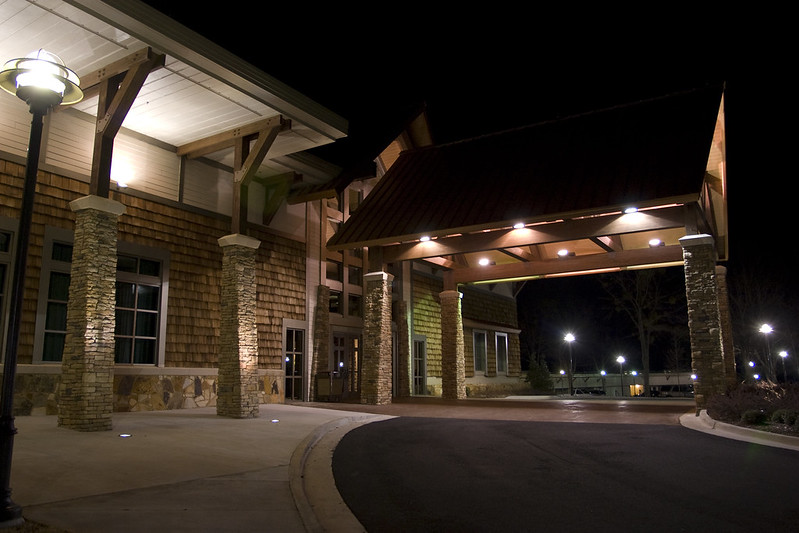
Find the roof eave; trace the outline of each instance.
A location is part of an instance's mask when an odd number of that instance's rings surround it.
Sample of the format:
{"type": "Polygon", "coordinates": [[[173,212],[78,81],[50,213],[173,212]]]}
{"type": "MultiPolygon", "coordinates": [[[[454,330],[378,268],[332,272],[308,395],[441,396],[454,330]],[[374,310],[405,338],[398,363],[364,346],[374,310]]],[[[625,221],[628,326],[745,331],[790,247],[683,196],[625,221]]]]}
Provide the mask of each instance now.
{"type": "Polygon", "coordinates": [[[147,43],[155,48],[231,85],[272,108],[304,124],[332,140],[347,136],[348,124],[346,120],[216,44],[138,0],[65,0],[66,2],[147,43]]]}

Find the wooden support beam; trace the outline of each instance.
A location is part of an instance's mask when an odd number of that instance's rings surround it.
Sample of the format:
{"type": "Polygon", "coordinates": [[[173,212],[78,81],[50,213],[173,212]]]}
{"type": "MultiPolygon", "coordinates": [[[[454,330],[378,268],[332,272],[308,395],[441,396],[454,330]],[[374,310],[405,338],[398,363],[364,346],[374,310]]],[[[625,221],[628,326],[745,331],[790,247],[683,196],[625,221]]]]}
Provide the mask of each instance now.
{"type": "Polygon", "coordinates": [[[672,245],[663,247],[639,249],[608,253],[603,253],[526,263],[503,264],[487,267],[452,270],[450,274],[455,284],[481,282],[487,282],[496,280],[526,278],[558,274],[563,274],[640,267],[647,265],[669,265],[682,262],[683,258],[682,246],[672,245]]]}
{"type": "Polygon", "coordinates": [[[393,262],[462,253],[496,250],[549,243],[669,228],[682,227],[686,226],[686,211],[683,205],[659,209],[637,212],[632,216],[622,214],[583,218],[533,226],[521,229],[512,229],[441,238],[428,241],[386,246],[385,258],[387,262],[393,262]]]}
{"type": "Polygon", "coordinates": [[[125,65],[129,65],[128,69],[122,72],[117,72],[120,66],[115,64],[114,74],[109,76],[105,73],[98,74],[96,84],[99,91],[99,96],[90,184],[90,194],[107,198],[109,193],[111,166],[114,140],[125,118],[150,72],[164,65],[164,55],[153,54],[149,48],[142,54],[134,54],[135,60],[129,58],[125,65]]]}
{"type": "Polygon", "coordinates": [[[277,116],[236,128],[202,139],[178,147],[176,152],[178,156],[185,156],[190,159],[194,159],[220,150],[233,147],[237,139],[248,137],[278,128],[276,134],[291,129],[291,121],[281,116],[277,116]]]}
{"type": "Polygon", "coordinates": [[[92,72],[81,75],[81,88],[84,93],[84,99],[99,95],[101,83],[120,74],[124,74],[129,70],[137,65],[144,63],[152,63],[151,71],[161,68],[165,65],[165,56],[162,54],[156,54],[150,47],[142,49],[92,72]]]}
{"type": "Polygon", "coordinates": [[[271,125],[271,127],[246,136],[234,138],[234,170],[232,224],[232,233],[239,233],[246,234],[248,199],[248,189],[250,183],[283,126],[279,123],[271,125]]]}

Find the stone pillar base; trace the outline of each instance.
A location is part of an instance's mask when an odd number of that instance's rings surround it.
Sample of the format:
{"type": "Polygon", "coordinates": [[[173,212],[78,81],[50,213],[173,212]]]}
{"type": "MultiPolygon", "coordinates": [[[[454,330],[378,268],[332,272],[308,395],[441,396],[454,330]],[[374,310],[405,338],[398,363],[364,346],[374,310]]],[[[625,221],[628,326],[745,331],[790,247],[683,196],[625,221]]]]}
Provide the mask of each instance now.
{"type": "Polygon", "coordinates": [[[442,398],[449,399],[466,399],[464,342],[461,306],[462,294],[456,290],[448,290],[440,293],[441,305],[442,351],[442,398]]]}
{"type": "Polygon", "coordinates": [[[67,332],[62,361],[62,374],[59,389],[58,426],[82,431],[102,431],[112,429],[115,316],[116,299],[117,229],[118,217],[126,211],[124,205],[112,200],[96,196],[87,196],[71,202],[70,206],[76,215],[71,272],[71,281],[67,315],[67,332]]]}
{"type": "Polygon", "coordinates": [[[365,297],[365,309],[361,390],[361,404],[378,405],[390,404],[392,400],[392,345],[391,322],[391,285],[393,278],[391,274],[384,272],[367,273],[364,278],[366,290],[365,297]]]}
{"type": "Polygon", "coordinates": [[[218,241],[223,250],[219,362],[217,415],[235,418],[253,418],[259,416],[259,383],[257,371],[257,360],[258,352],[256,315],[256,283],[255,270],[257,249],[260,245],[260,241],[243,235],[236,234],[223,237],[218,241]]]}
{"type": "Polygon", "coordinates": [[[716,277],[716,252],[713,238],[708,235],[690,235],[680,239],[683,250],[689,325],[691,344],[692,368],[697,377],[694,383],[694,393],[697,409],[706,408],[708,397],[725,392],[726,386],[724,360],[719,313],[718,292],[716,277]]]}

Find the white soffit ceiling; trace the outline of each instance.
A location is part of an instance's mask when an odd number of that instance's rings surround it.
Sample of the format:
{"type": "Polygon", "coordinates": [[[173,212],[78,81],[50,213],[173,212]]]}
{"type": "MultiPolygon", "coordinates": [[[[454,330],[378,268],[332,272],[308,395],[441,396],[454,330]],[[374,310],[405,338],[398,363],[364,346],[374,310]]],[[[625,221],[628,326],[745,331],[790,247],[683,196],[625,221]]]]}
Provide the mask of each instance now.
{"type": "MultiPolygon", "coordinates": [[[[151,73],[122,126],[175,147],[281,114],[292,121],[292,130],[278,136],[267,158],[283,156],[332,142],[346,135],[347,124],[345,120],[209,41],[138,1],[63,0],[5,0],[0,3],[0,62],[26,55],[39,47],[57,55],[81,77],[147,47],[166,55],[165,67],[151,73]]],[[[73,108],[94,116],[97,111],[97,97],[77,103],[73,108]]],[[[230,154],[218,153],[211,158],[227,162],[230,154]]]]}

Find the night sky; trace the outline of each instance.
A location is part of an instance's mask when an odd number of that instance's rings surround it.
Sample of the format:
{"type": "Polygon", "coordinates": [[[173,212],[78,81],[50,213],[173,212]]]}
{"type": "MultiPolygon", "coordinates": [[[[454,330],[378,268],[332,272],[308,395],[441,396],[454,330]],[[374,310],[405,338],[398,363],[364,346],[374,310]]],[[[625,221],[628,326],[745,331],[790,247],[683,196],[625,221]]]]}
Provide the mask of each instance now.
{"type": "MultiPolygon", "coordinates": [[[[358,147],[386,127],[383,119],[424,101],[435,141],[441,143],[550,119],[724,81],[726,85],[727,144],[731,273],[754,267],[768,283],[780,283],[788,300],[799,303],[799,286],[792,271],[797,259],[796,247],[785,240],[793,226],[789,221],[793,203],[787,183],[795,179],[789,126],[795,121],[795,108],[786,102],[793,86],[787,82],[794,64],[778,12],[762,16],[754,10],[739,18],[733,14],[669,11],[647,14],[614,12],[604,7],[595,12],[553,11],[503,9],[498,3],[493,9],[426,7],[400,3],[394,11],[378,8],[345,12],[339,4],[315,8],[270,7],[256,17],[239,8],[200,13],[193,2],[154,2],[160,10],[351,121],[348,145],[358,147]]],[[[781,321],[798,325],[795,316],[781,321]]]]}

